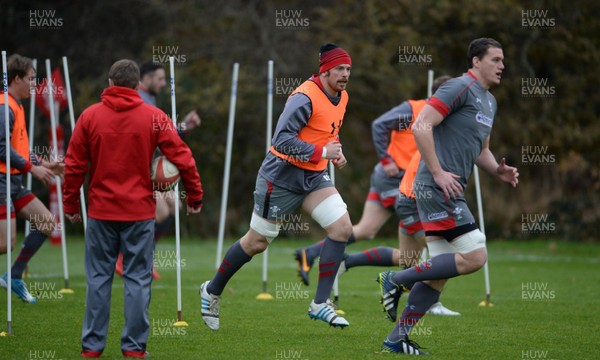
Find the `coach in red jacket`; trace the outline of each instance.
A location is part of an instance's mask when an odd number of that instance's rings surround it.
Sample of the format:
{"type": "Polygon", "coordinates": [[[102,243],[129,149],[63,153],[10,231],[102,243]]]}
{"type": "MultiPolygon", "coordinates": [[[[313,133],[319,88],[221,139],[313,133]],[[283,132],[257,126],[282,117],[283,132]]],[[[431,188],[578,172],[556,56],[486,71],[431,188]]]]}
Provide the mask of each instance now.
{"type": "Polygon", "coordinates": [[[123,254],[123,272],[125,304],[125,323],[121,339],[121,347],[124,357],[146,357],[146,346],[150,328],[148,313],[150,299],[153,261],[155,206],[150,170],[152,156],[156,147],[179,169],[186,190],[188,213],[200,213],[203,193],[195,161],[189,148],[182,141],[168,116],[159,109],[144,103],[136,90],[139,83],[139,69],[136,63],[130,60],[118,60],[109,70],[109,87],[102,92],[101,102],[87,108],[79,118],[68,147],[65,160],[64,211],[72,222],[77,223],[81,221],[79,200],[80,190],[89,168],[89,191],[88,227],[86,233],[85,265],[87,280],[86,307],[82,335],[82,357],[99,357],[104,349],[109,321],[112,282],[116,260],[120,250],[123,254]]]}

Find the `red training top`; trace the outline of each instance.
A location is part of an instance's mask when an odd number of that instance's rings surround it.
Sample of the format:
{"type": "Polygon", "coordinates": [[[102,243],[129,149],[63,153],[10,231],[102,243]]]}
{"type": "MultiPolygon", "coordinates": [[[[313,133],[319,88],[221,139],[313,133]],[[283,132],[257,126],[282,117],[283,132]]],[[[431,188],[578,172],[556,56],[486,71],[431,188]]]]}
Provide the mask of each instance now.
{"type": "Polygon", "coordinates": [[[89,200],[88,215],[93,219],[115,221],[141,221],[155,218],[155,203],[150,175],[150,166],[156,146],[178,168],[186,190],[188,205],[198,209],[202,204],[203,192],[195,161],[189,148],[180,138],[175,127],[169,117],[161,110],[151,105],[145,104],[135,89],[117,86],[113,86],[104,90],[101,96],[102,101],[87,108],[79,117],[68,147],[65,160],[64,208],[66,214],[80,213],[80,188],[84,181],[89,166],[90,174],[88,196],[89,200]]]}

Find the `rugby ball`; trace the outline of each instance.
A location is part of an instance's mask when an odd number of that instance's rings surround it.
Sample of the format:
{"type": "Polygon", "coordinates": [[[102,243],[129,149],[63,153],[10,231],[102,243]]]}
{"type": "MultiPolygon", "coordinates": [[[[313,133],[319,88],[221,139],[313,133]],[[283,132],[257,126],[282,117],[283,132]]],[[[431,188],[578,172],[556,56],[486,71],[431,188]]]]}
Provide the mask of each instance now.
{"type": "Polygon", "coordinates": [[[151,168],[151,178],[153,185],[153,191],[168,191],[173,188],[179,179],[180,175],[178,170],[175,165],[170,162],[165,156],[159,156],[152,161],[151,168]]]}

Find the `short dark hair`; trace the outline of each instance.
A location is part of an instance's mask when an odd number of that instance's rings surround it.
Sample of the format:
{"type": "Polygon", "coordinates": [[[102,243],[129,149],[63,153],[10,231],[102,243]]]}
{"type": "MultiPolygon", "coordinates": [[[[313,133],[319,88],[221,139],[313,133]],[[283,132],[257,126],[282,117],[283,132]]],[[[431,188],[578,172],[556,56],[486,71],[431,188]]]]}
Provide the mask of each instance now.
{"type": "Polygon", "coordinates": [[[472,61],[473,57],[477,57],[481,59],[486,55],[489,48],[493,47],[497,48],[502,49],[502,45],[496,40],[491,38],[479,38],[472,41],[469,45],[467,55],[468,59],[467,63],[469,69],[473,67],[473,63],[472,61]]]}
{"type": "Polygon", "coordinates": [[[162,63],[149,61],[151,62],[146,62],[141,65],[140,68],[140,76],[141,80],[145,75],[152,73],[157,70],[160,69],[164,69],[164,65],[162,63]]]}
{"type": "Polygon", "coordinates": [[[452,78],[451,76],[447,75],[443,75],[434,79],[432,86],[432,94],[436,92],[441,85],[452,78]]]}
{"type": "Polygon", "coordinates": [[[7,67],[8,85],[17,77],[22,78],[26,76],[29,69],[34,69],[32,60],[30,58],[22,56],[18,54],[12,54],[7,60],[7,67]]]}
{"type": "Polygon", "coordinates": [[[138,86],[140,78],[140,71],[137,64],[133,60],[123,59],[114,63],[110,68],[108,77],[112,80],[114,85],[119,86],[126,87],[134,89],[138,86]]]}

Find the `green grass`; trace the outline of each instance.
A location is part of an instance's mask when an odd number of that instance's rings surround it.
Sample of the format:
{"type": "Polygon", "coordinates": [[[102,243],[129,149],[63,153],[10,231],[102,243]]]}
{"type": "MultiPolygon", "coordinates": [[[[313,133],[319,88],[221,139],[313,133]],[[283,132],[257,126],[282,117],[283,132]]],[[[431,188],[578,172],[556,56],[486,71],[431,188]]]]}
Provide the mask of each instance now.
{"type": "MultiPolygon", "coordinates": [[[[199,312],[197,289],[201,282],[212,277],[215,264],[215,241],[186,240],[182,243],[183,273],[183,314],[190,327],[176,328],[169,325],[176,317],[175,269],[160,269],[162,279],[154,283],[150,310],[151,326],[148,349],[154,359],[361,359],[393,357],[377,354],[383,339],[394,325],[385,319],[378,302],[378,287],[374,280],[379,268],[354,268],[340,279],[340,305],[352,326],[344,330],[334,329],[321,322],[310,321],[305,311],[314,294],[316,275],[313,270],[311,287],[298,287],[291,253],[297,246],[309,244],[309,240],[295,241],[276,240],[269,254],[269,287],[276,300],[260,301],[254,299],[261,289],[261,256],[245,266],[229,284],[221,299],[221,330],[212,332],[203,324],[199,312]]],[[[449,281],[441,299],[447,307],[462,313],[460,317],[426,316],[413,339],[428,349],[434,359],[599,359],[600,305],[600,247],[589,244],[537,242],[489,242],[493,308],[478,307],[484,296],[483,271],[449,281]],[[540,300],[523,300],[522,286],[532,283],[543,286],[552,299],[540,300]]],[[[85,303],[85,281],[83,265],[83,240],[70,238],[68,247],[71,287],[76,293],[57,299],[56,291],[63,286],[60,248],[45,245],[30,264],[32,278],[27,281],[39,287],[56,287],[41,292],[45,298],[35,305],[24,304],[13,295],[13,337],[0,337],[0,359],[31,359],[35,358],[74,359],[79,357],[81,328],[85,303]]],[[[114,283],[109,334],[103,358],[120,358],[120,336],[123,323],[123,283],[118,277],[114,283]]],[[[395,245],[392,239],[362,242],[350,247],[349,251],[358,251],[377,245],[395,245]]],[[[6,330],[6,292],[0,291],[0,331],[6,330]]],[[[174,241],[165,238],[156,248],[164,255],[174,248],[174,241]]]]}

